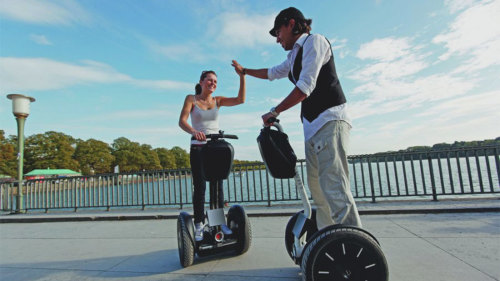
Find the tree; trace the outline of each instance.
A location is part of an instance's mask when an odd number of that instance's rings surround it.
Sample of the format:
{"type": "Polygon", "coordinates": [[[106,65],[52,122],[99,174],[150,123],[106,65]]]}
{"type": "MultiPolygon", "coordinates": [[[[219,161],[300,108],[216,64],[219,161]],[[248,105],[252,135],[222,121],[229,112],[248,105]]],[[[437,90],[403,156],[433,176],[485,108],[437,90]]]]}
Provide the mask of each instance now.
{"type": "Polygon", "coordinates": [[[133,142],[124,137],[119,138],[114,140],[112,147],[112,155],[116,158],[112,165],[114,166],[118,165],[120,169],[120,172],[138,171],[142,169],[142,164],[146,162],[145,156],[142,152],[140,144],[136,142],[133,142]]]}
{"type": "Polygon", "coordinates": [[[157,170],[161,169],[161,166],[160,161],[156,152],[157,151],[154,151],[150,145],[144,144],[142,145],[141,146],[141,151],[144,157],[144,161],[141,165],[141,169],[144,170],[157,170]]]}
{"type": "Polygon", "coordinates": [[[96,173],[110,173],[113,162],[115,159],[111,152],[111,147],[107,143],[94,139],[90,139],[86,141],[81,141],[77,144],[74,155],[74,159],[78,161],[82,170],[82,173],[86,175],[90,175],[92,169],[96,173]]]}
{"type": "Polygon", "coordinates": [[[157,154],[160,161],[160,163],[163,169],[176,169],[176,161],[175,156],[172,152],[165,148],[157,148],[153,150],[155,150],[157,154]]]}
{"type": "Polygon", "coordinates": [[[15,143],[11,138],[11,140],[4,138],[4,131],[0,129],[0,175],[8,175],[12,177],[16,177],[17,173],[16,148],[14,144],[15,143]]]}
{"type": "Polygon", "coordinates": [[[32,135],[26,139],[25,150],[25,154],[26,164],[25,162],[26,171],[30,171],[34,169],[45,169],[49,168],[56,169],[69,169],[77,171],[79,170],[79,163],[72,157],[75,150],[77,140],[70,136],[59,132],[50,131],[43,134],[32,135]]]}
{"type": "Polygon", "coordinates": [[[183,149],[177,146],[175,146],[169,151],[171,151],[175,158],[176,166],[177,169],[186,168],[190,168],[190,158],[188,153],[183,149]]]}

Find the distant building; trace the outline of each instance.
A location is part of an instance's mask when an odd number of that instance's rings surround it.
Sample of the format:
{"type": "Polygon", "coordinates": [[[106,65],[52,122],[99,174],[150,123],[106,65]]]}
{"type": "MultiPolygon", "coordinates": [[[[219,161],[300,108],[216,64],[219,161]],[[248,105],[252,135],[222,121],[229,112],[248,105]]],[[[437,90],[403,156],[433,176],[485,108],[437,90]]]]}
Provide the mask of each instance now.
{"type": "Polygon", "coordinates": [[[77,176],[81,176],[81,173],[76,172],[69,169],[35,169],[26,174],[25,173],[25,178],[29,180],[32,179],[38,179],[57,178],[66,177],[77,176]]]}
{"type": "Polygon", "coordinates": [[[6,175],[0,174],[0,183],[11,182],[15,181],[15,179],[8,175],[6,175]]]}

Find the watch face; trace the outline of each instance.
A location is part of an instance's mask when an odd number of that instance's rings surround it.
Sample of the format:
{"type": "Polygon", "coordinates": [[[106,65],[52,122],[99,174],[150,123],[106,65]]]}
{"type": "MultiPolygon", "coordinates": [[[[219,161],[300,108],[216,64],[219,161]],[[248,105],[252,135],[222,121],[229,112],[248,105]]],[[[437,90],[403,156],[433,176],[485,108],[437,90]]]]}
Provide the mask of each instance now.
{"type": "Polygon", "coordinates": [[[313,280],[367,280],[371,281],[386,280],[386,264],[379,259],[379,254],[369,245],[346,239],[342,239],[332,243],[328,243],[322,246],[315,254],[312,261],[312,270],[313,280]]]}

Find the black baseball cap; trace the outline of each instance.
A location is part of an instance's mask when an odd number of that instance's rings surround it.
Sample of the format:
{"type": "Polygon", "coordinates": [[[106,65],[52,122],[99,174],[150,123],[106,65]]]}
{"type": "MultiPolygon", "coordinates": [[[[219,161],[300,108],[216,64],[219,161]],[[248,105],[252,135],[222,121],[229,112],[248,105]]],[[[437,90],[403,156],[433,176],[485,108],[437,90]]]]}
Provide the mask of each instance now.
{"type": "Polygon", "coordinates": [[[282,10],[276,17],[274,23],[274,27],[268,32],[274,37],[276,37],[276,30],[280,28],[283,25],[288,23],[290,19],[295,19],[296,22],[304,22],[305,18],[301,11],[294,7],[289,7],[289,8],[282,10]]]}

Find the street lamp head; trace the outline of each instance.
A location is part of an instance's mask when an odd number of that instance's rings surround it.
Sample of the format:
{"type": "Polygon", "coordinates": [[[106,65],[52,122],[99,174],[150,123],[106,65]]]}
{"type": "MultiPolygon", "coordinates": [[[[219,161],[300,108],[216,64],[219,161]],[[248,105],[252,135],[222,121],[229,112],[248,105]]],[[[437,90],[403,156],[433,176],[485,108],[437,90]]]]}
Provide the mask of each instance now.
{"type": "Polygon", "coordinates": [[[30,102],[34,102],[36,100],[32,97],[27,96],[20,94],[10,94],[6,96],[13,101],[13,106],[13,108],[12,106],[13,114],[17,117],[22,117],[26,118],[29,115],[30,111],[30,102]]]}

